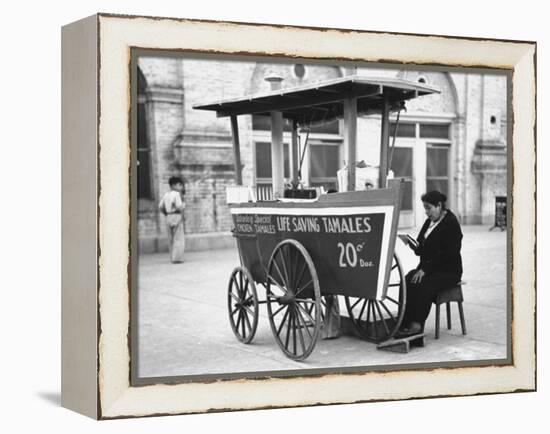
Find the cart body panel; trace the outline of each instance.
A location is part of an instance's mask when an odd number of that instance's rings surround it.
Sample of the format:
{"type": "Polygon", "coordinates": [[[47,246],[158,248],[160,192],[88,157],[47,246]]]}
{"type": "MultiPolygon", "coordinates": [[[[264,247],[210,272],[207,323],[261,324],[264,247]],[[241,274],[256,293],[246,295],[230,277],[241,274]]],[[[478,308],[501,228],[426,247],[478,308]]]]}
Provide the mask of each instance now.
{"type": "Polygon", "coordinates": [[[324,195],[314,202],[266,202],[246,203],[230,206],[242,264],[250,271],[255,282],[266,283],[268,262],[277,244],[286,239],[293,239],[299,242],[307,249],[317,269],[322,295],[334,294],[373,299],[382,299],[386,293],[395,241],[402,191],[402,183],[396,182],[393,188],[324,195]]]}

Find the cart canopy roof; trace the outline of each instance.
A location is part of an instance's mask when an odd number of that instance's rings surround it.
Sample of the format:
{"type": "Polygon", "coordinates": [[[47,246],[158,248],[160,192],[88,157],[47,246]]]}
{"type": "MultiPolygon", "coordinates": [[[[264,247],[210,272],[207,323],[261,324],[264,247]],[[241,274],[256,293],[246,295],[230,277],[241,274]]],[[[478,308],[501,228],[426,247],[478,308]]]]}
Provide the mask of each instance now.
{"type": "Polygon", "coordinates": [[[241,115],[245,114],[268,115],[273,111],[282,112],[284,118],[296,121],[302,125],[329,121],[343,116],[343,101],[348,98],[357,97],[357,113],[364,115],[378,113],[382,111],[384,97],[387,97],[390,104],[390,110],[394,111],[400,108],[404,101],[421,96],[441,92],[437,88],[416,82],[395,78],[375,78],[353,75],[341,78],[309,84],[304,86],[280,89],[239,98],[222,100],[193,106],[194,109],[215,111],[218,117],[241,115]]]}

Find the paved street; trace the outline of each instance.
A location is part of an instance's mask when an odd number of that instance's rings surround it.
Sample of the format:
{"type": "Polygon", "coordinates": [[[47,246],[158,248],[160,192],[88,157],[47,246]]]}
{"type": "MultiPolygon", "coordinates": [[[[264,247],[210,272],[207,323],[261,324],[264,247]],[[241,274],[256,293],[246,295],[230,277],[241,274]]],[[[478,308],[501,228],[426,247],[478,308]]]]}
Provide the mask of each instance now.
{"type": "MultiPolygon", "coordinates": [[[[465,226],[462,253],[464,265],[464,307],[468,334],[462,337],[456,304],[452,304],[453,330],[447,330],[444,306],[441,310],[441,338],[434,340],[435,318],[435,307],[431,312],[426,324],[426,347],[412,349],[409,353],[403,354],[377,350],[375,345],[347,335],[333,340],[319,340],[313,352],[305,362],[296,362],[289,359],[281,352],[272,335],[265,305],[261,305],[258,329],[253,342],[248,345],[241,344],[234,336],[229,324],[226,302],[227,281],[232,270],[239,263],[237,249],[230,249],[187,253],[183,264],[169,264],[167,254],[144,255],[139,258],[138,320],[139,324],[139,377],[171,376],[338,367],[343,367],[473,360],[501,359],[506,357],[506,232],[488,231],[488,226],[465,226]]],[[[399,246],[398,253],[407,270],[416,266],[416,258],[405,246],[399,246]]],[[[263,287],[258,286],[259,296],[264,299],[263,287]]],[[[341,299],[341,310],[345,312],[345,305],[341,299]]]]}

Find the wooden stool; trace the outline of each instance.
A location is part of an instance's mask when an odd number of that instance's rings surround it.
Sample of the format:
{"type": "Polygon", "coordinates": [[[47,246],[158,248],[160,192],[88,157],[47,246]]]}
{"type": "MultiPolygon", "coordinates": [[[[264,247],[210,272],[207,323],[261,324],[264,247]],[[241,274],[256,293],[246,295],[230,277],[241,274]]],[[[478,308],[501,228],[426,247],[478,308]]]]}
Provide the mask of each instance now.
{"type": "Polygon", "coordinates": [[[450,303],[455,301],[458,305],[462,331],[463,336],[467,334],[462,303],[463,299],[462,287],[466,282],[461,281],[449,288],[442,291],[438,294],[434,303],[436,306],[436,320],[435,339],[439,339],[440,325],[440,305],[444,303],[446,304],[447,323],[447,328],[451,330],[451,314],[450,303]]]}

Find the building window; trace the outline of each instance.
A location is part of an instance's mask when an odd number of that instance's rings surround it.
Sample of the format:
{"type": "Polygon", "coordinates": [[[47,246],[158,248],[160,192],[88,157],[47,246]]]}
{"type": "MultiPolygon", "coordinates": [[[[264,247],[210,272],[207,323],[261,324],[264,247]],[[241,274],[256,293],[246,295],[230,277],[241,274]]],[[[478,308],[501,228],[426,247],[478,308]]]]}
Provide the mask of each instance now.
{"type": "Polygon", "coordinates": [[[138,199],[152,199],[153,197],[151,186],[151,150],[149,146],[149,139],[147,133],[147,120],[145,114],[145,102],[138,102],[137,107],[137,175],[138,199]]]}
{"type": "MultiPolygon", "coordinates": [[[[394,178],[404,180],[404,192],[401,210],[417,213],[421,212],[417,202],[419,193],[433,190],[437,190],[450,197],[451,182],[450,177],[450,139],[451,123],[432,122],[420,123],[406,121],[399,123],[397,130],[397,137],[405,140],[398,140],[399,145],[395,147],[390,167],[394,174],[394,178]],[[422,161],[426,156],[426,173],[416,171],[413,177],[413,161],[414,151],[422,161]]],[[[390,133],[394,134],[396,127],[396,122],[390,122],[390,133]]]]}
{"type": "Polygon", "coordinates": [[[408,211],[412,211],[413,207],[413,186],[412,169],[413,151],[412,147],[395,147],[393,153],[391,164],[391,169],[394,173],[394,178],[400,179],[404,179],[404,192],[401,206],[401,210],[408,211]]]}
{"type": "MultiPolygon", "coordinates": [[[[256,180],[258,184],[272,184],[272,170],[271,147],[271,143],[267,142],[256,142],[256,180]]],[[[284,152],[284,177],[287,178],[290,176],[290,171],[289,148],[288,143],[284,143],[283,154],[284,152]]]]}
{"type": "MultiPolygon", "coordinates": [[[[397,137],[410,138],[416,138],[416,124],[414,123],[400,122],[397,127],[397,137]]],[[[393,136],[395,134],[396,124],[395,122],[390,122],[390,136],[393,136]]]]}
{"type": "Polygon", "coordinates": [[[420,124],[420,128],[419,137],[422,138],[431,138],[444,139],[448,140],[450,137],[450,124],[420,124]]]}
{"type": "MultiPolygon", "coordinates": [[[[336,120],[311,126],[307,140],[307,148],[301,172],[301,181],[307,186],[323,186],[327,189],[337,189],[337,171],[341,163],[340,146],[343,142],[340,133],[340,121],[336,120]]],[[[254,132],[254,157],[255,165],[254,172],[257,191],[264,192],[272,187],[272,168],[270,134],[271,116],[252,115],[252,125],[254,132]]],[[[291,163],[290,147],[292,126],[292,122],[285,120],[284,125],[284,177],[289,181],[292,175],[290,169],[291,163]]],[[[300,159],[304,154],[305,139],[307,126],[300,125],[299,131],[299,143],[300,153],[296,165],[300,166],[300,159]]],[[[257,194],[259,198],[261,195],[264,201],[266,195],[257,194]]]]}
{"type": "Polygon", "coordinates": [[[339,167],[340,153],[340,148],[338,144],[312,144],[310,150],[310,182],[311,186],[318,187],[323,186],[326,190],[331,189],[337,189],[337,172],[339,167]]]}
{"type": "Polygon", "coordinates": [[[426,190],[428,191],[437,190],[449,197],[449,145],[431,144],[427,144],[427,155],[426,190]]]}
{"type": "Polygon", "coordinates": [[[337,119],[332,121],[321,123],[323,124],[318,124],[311,127],[310,128],[310,133],[313,134],[339,134],[339,122],[337,119]]]}

